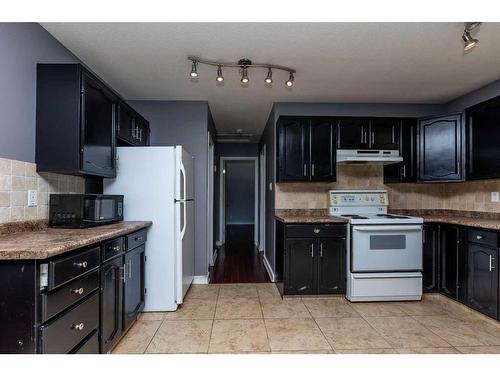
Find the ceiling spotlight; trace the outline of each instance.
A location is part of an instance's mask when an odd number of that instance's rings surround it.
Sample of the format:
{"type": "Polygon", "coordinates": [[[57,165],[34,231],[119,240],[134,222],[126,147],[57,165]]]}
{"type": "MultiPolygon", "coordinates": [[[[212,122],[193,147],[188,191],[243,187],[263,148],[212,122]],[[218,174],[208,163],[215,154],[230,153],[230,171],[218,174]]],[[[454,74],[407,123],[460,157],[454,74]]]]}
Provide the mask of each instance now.
{"type": "Polygon", "coordinates": [[[287,87],[292,87],[293,85],[294,80],[294,76],[292,72],[290,72],[289,77],[287,81],[285,83],[287,87]]]}
{"type": "Polygon", "coordinates": [[[217,74],[216,81],[219,82],[223,82],[224,80],[224,78],[222,74],[222,67],[223,66],[219,65],[217,70],[217,74]]]}
{"type": "Polygon", "coordinates": [[[245,84],[249,83],[248,71],[246,67],[244,66],[241,71],[242,73],[241,79],[241,83],[245,84]]]}
{"type": "Polygon", "coordinates": [[[470,50],[476,46],[479,42],[479,40],[472,37],[470,33],[470,32],[478,27],[481,23],[479,22],[471,22],[469,23],[465,23],[465,26],[464,31],[462,35],[462,39],[464,43],[464,51],[466,52],[470,50]]]}
{"type": "Polygon", "coordinates": [[[270,67],[268,70],[267,77],[265,78],[265,82],[267,85],[271,85],[273,81],[272,80],[272,70],[270,67]]]}
{"type": "Polygon", "coordinates": [[[197,67],[197,63],[198,62],[194,61],[192,63],[192,68],[190,73],[190,77],[193,78],[199,77],[198,76],[197,67]]]}

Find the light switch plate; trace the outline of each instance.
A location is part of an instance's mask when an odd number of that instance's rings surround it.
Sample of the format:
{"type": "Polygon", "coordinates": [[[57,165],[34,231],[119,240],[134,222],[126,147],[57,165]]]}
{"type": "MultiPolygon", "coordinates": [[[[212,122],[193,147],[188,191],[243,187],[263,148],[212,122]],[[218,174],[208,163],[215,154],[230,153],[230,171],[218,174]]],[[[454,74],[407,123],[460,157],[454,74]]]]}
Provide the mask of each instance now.
{"type": "Polygon", "coordinates": [[[499,202],[500,200],[499,192],[491,192],[491,202],[499,202]]]}
{"type": "Polygon", "coordinates": [[[37,194],[37,190],[28,190],[28,206],[31,207],[37,206],[38,202],[37,203],[38,198],[37,194]]]}

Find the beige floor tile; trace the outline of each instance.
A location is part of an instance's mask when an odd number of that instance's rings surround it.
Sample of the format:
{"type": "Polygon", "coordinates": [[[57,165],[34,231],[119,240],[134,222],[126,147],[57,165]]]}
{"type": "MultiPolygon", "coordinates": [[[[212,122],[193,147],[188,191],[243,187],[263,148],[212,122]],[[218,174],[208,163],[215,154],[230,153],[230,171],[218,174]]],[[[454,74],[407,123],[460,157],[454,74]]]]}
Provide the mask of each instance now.
{"type": "Polygon", "coordinates": [[[319,318],[315,320],[330,344],[335,350],[342,349],[384,348],[392,348],[390,344],[372,327],[362,318],[319,318]]]}
{"type": "Polygon", "coordinates": [[[301,299],[280,300],[272,299],[265,299],[261,301],[262,311],[265,318],[312,318],[309,312],[304,304],[301,299]]]}
{"type": "Polygon", "coordinates": [[[427,299],[421,301],[409,302],[393,303],[407,314],[411,316],[427,316],[446,315],[447,311],[443,308],[441,304],[435,301],[427,299]]]}
{"type": "Polygon", "coordinates": [[[219,290],[220,286],[216,284],[210,284],[206,285],[191,285],[185,299],[218,299],[219,290]]]}
{"type": "Polygon", "coordinates": [[[243,319],[262,318],[262,313],[260,303],[258,298],[234,298],[230,299],[222,298],[218,300],[215,315],[215,319],[243,319]]]}
{"type": "Polygon", "coordinates": [[[331,348],[316,324],[313,319],[305,318],[300,319],[265,319],[265,322],[271,348],[274,351],[303,350],[331,350],[331,348]]]}
{"type": "Polygon", "coordinates": [[[270,348],[263,319],[251,319],[249,320],[215,320],[213,326],[210,342],[210,353],[229,353],[252,352],[269,352],[270,348]]]}
{"type": "Polygon", "coordinates": [[[210,336],[213,320],[189,320],[179,321],[165,320],[158,330],[147,348],[146,353],[207,353],[209,345],[210,336]]]}
{"type": "Polygon", "coordinates": [[[377,349],[348,349],[336,350],[337,355],[338,354],[398,354],[398,353],[395,349],[387,348],[381,348],[377,349]]]}
{"type": "Polygon", "coordinates": [[[159,320],[161,320],[160,321],[164,319],[166,313],[162,312],[144,312],[146,313],[141,313],[138,318],[138,320],[142,321],[159,320]]]}
{"type": "Polygon", "coordinates": [[[216,300],[192,299],[186,301],[174,312],[167,312],[165,315],[165,319],[170,320],[179,319],[183,320],[188,319],[213,319],[215,312],[216,300]]]}
{"type": "Polygon", "coordinates": [[[500,346],[472,346],[470,347],[457,347],[457,349],[460,353],[467,354],[500,354],[500,346]]]}
{"type": "Polygon", "coordinates": [[[401,354],[459,354],[458,350],[452,347],[449,347],[445,348],[442,347],[438,348],[405,348],[397,349],[397,351],[401,354]]]}
{"type": "Polygon", "coordinates": [[[420,317],[415,317],[416,320],[449,343],[454,346],[466,346],[489,345],[500,345],[500,338],[493,335],[494,330],[488,331],[488,327],[481,323],[468,323],[456,318],[449,316],[422,316],[420,317]]]}
{"type": "Polygon", "coordinates": [[[260,300],[282,300],[281,296],[278,290],[278,289],[274,283],[265,283],[261,284],[256,284],[256,287],[258,295],[260,300]]]}
{"type": "Polygon", "coordinates": [[[379,317],[390,316],[406,316],[407,314],[399,307],[394,303],[386,302],[388,303],[369,302],[371,303],[352,303],[351,306],[362,316],[368,317],[371,316],[379,317]]]}
{"type": "Polygon", "coordinates": [[[342,298],[309,298],[307,299],[303,299],[303,301],[309,311],[314,318],[333,317],[341,318],[342,317],[359,317],[359,315],[353,308],[349,302],[342,298]]]}
{"type": "Polygon", "coordinates": [[[219,298],[258,298],[257,287],[253,284],[220,284],[219,298]]]}
{"type": "Polygon", "coordinates": [[[137,321],[129,330],[113,351],[112,353],[121,354],[144,353],[151,340],[162,322],[160,321],[137,321]]]}
{"type": "Polygon", "coordinates": [[[411,317],[366,317],[365,319],[378,331],[382,334],[387,341],[395,348],[431,347],[450,347],[448,343],[425,327],[411,317]]]}

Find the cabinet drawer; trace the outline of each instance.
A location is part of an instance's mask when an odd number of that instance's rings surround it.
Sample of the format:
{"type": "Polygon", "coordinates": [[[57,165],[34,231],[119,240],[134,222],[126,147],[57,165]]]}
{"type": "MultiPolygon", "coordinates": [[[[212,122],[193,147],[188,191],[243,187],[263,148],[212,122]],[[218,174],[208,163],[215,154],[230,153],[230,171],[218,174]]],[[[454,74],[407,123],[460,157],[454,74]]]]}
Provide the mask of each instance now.
{"type": "Polygon", "coordinates": [[[59,318],[50,323],[40,327],[40,340],[42,353],[68,353],[74,348],[86,337],[94,330],[98,329],[99,319],[99,293],[95,292],[92,296],[71,309],[59,318]]]}
{"type": "Polygon", "coordinates": [[[103,253],[102,260],[103,262],[114,257],[123,253],[125,249],[124,246],[124,239],[125,238],[121,237],[116,239],[108,241],[103,244],[103,253]]]}
{"type": "Polygon", "coordinates": [[[286,236],[290,238],[296,237],[300,238],[309,237],[345,237],[346,233],[346,226],[341,224],[319,224],[315,225],[305,224],[301,224],[297,225],[286,225],[286,236]]]}
{"type": "Polygon", "coordinates": [[[498,247],[498,232],[487,231],[478,229],[468,228],[468,241],[487,246],[498,247]]]}
{"type": "Polygon", "coordinates": [[[76,348],[71,351],[71,354],[99,354],[99,346],[98,335],[97,330],[94,330],[94,332],[90,334],[90,336],[84,339],[83,342],[79,344],[76,348]]]}
{"type": "Polygon", "coordinates": [[[99,271],[95,270],[82,276],[75,280],[57,289],[50,292],[41,294],[41,321],[44,322],[53,317],[57,314],[85,297],[97,289],[99,285],[99,271]]]}
{"type": "Polygon", "coordinates": [[[49,262],[48,289],[51,290],[78,277],[83,274],[99,266],[100,252],[100,247],[95,247],[88,250],[80,252],[74,255],[73,255],[49,262]]]}
{"type": "Polygon", "coordinates": [[[127,235],[127,251],[131,250],[145,243],[147,239],[147,231],[148,230],[145,229],[138,231],[131,234],[127,235]]]}

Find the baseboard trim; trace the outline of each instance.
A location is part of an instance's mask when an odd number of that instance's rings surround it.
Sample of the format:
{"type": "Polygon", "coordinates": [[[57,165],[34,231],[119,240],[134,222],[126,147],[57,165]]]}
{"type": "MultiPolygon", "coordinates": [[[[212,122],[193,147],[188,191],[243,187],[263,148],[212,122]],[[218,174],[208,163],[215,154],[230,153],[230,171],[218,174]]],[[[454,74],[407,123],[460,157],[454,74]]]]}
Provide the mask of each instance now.
{"type": "Polygon", "coordinates": [[[275,277],[274,272],[273,272],[271,267],[267,259],[264,254],[263,258],[263,262],[269,277],[272,282],[275,282],[275,277]]]}
{"type": "Polygon", "coordinates": [[[209,276],[207,275],[205,276],[194,276],[192,284],[195,285],[199,285],[208,284],[208,280],[209,276]]]}

